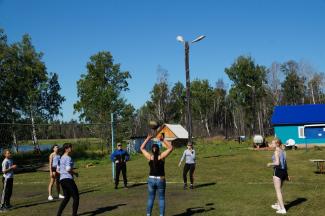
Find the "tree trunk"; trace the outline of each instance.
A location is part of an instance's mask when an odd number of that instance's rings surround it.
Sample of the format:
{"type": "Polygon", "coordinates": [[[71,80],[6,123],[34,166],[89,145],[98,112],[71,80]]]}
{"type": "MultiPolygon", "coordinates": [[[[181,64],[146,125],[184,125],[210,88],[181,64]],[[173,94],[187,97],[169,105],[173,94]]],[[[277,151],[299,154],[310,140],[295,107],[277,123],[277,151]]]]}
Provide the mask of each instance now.
{"type": "Polygon", "coordinates": [[[208,123],[208,119],[209,118],[205,117],[205,125],[207,132],[207,133],[210,138],[210,132],[208,123]]]}
{"type": "Polygon", "coordinates": [[[40,146],[39,148],[37,137],[34,118],[32,111],[31,113],[31,117],[32,127],[32,140],[34,147],[35,151],[38,152],[40,151],[40,146]]]}

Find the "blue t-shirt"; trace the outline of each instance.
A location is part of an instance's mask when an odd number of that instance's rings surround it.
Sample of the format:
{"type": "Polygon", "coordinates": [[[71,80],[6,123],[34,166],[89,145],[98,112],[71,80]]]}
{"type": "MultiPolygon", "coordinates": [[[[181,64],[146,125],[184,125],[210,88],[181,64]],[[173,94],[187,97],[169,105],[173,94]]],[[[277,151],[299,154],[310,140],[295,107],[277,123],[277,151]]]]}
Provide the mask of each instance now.
{"type": "Polygon", "coordinates": [[[73,176],[69,171],[73,169],[74,164],[70,156],[64,155],[63,155],[60,160],[59,170],[60,172],[60,180],[65,179],[73,179],[73,176]]]}
{"type": "Polygon", "coordinates": [[[4,173],[5,170],[10,168],[13,164],[13,160],[11,159],[9,159],[5,158],[2,163],[2,168],[3,176],[5,179],[12,178],[13,178],[14,173],[13,170],[11,170],[6,173],[4,173]]]}
{"type": "Polygon", "coordinates": [[[52,159],[52,166],[53,168],[57,168],[58,164],[59,166],[60,160],[60,155],[55,155],[52,159]]]}

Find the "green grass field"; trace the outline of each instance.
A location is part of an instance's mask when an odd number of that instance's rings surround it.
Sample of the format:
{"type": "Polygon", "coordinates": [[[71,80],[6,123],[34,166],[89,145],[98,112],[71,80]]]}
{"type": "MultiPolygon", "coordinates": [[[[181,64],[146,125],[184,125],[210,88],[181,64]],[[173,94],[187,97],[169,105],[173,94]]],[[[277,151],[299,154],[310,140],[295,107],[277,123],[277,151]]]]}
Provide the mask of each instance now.
{"type": "MultiPolygon", "coordinates": [[[[248,144],[238,144],[231,142],[218,141],[204,142],[200,141],[196,146],[197,156],[197,167],[195,175],[196,186],[195,190],[182,190],[182,169],[177,167],[178,161],[184,149],[176,149],[166,161],[166,176],[167,180],[166,199],[166,216],[205,215],[221,216],[248,215],[275,215],[275,211],[269,207],[275,200],[275,194],[272,182],[272,169],[266,167],[266,163],[270,161],[272,151],[256,151],[250,150],[248,144]]],[[[145,215],[147,192],[146,179],[148,175],[148,168],[147,161],[140,155],[135,155],[128,164],[128,178],[130,188],[114,190],[111,175],[111,163],[107,160],[80,160],[76,163],[78,167],[80,176],[75,179],[81,193],[80,200],[79,215],[125,215],[130,216],[145,215]],[[93,163],[95,167],[85,168],[87,163],[93,163]]],[[[325,158],[324,150],[311,149],[306,152],[305,150],[287,151],[289,171],[292,181],[284,184],[284,197],[288,212],[287,215],[316,216],[325,216],[323,205],[325,198],[325,175],[315,174],[315,166],[308,159],[325,158]]],[[[47,188],[49,172],[35,172],[15,175],[12,203],[15,207],[5,215],[55,215],[61,201],[47,202],[47,188]]],[[[65,210],[64,215],[71,215],[71,200],[65,210]]],[[[152,215],[158,215],[158,209],[156,204],[152,215]]]]}

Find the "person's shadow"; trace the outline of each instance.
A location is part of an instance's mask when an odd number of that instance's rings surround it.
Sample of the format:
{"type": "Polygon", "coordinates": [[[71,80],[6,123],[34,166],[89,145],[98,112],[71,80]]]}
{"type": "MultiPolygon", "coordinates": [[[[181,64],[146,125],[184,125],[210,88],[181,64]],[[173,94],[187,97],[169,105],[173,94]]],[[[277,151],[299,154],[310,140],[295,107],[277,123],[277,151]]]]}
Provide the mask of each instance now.
{"type": "Polygon", "coordinates": [[[116,204],[118,205],[103,207],[97,208],[97,209],[92,211],[84,212],[80,214],[78,214],[79,216],[84,215],[94,216],[98,214],[101,214],[106,212],[111,211],[118,208],[119,206],[123,206],[127,204],[116,204]]]}
{"type": "Polygon", "coordinates": [[[286,210],[287,210],[295,206],[299,205],[304,202],[308,200],[305,198],[298,198],[294,200],[285,205],[286,210]]]}
{"type": "MultiPolygon", "coordinates": [[[[195,214],[205,213],[211,211],[215,210],[215,208],[213,207],[206,208],[204,207],[193,207],[191,208],[187,208],[185,212],[178,214],[172,215],[175,216],[191,216],[195,214]]],[[[210,203],[206,204],[206,206],[212,206],[215,204],[213,203],[210,203]]]]}
{"type": "Polygon", "coordinates": [[[205,187],[211,186],[217,184],[214,182],[209,182],[211,183],[206,183],[194,185],[194,187],[195,189],[205,187]]]}

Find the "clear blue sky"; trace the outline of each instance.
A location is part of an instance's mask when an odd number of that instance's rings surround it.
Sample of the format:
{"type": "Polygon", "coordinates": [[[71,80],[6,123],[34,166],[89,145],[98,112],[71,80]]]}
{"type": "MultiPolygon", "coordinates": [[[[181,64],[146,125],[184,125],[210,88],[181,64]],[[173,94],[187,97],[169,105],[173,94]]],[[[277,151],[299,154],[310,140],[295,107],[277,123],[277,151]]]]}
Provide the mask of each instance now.
{"type": "Polygon", "coordinates": [[[283,62],[292,59],[298,61],[302,59],[307,60],[319,71],[325,72],[325,0],[206,0],[202,1],[178,0],[59,0],[52,1],[37,0],[0,0],[0,27],[4,28],[9,38],[9,42],[19,41],[24,33],[29,33],[37,50],[44,53],[44,59],[49,72],[58,72],[62,89],[61,93],[65,96],[66,101],[63,105],[63,120],[69,120],[78,116],[73,115],[73,104],[77,99],[76,81],[80,78],[81,74],[86,72],[85,66],[90,56],[100,51],[107,50],[112,53],[116,63],[121,63],[122,69],[130,71],[132,78],[129,83],[130,91],[124,94],[125,98],[137,108],[144,104],[149,98],[149,93],[157,79],[157,70],[158,64],[169,71],[169,83],[173,84],[178,80],[184,83],[185,78],[184,65],[184,51],[182,45],[175,40],[176,36],[181,35],[190,40],[201,34],[206,34],[207,38],[191,47],[191,78],[209,79],[212,85],[220,78],[230,83],[223,69],[228,66],[240,55],[251,55],[258,63],[269,67],[273,61],[283,62]]]}

